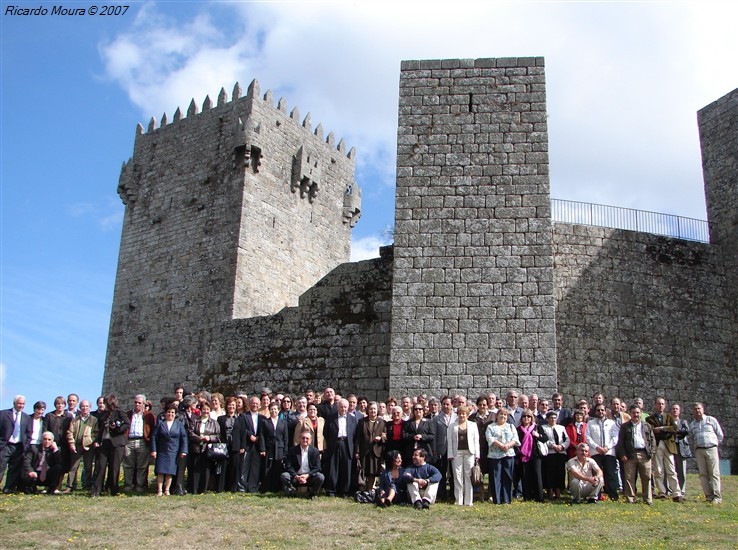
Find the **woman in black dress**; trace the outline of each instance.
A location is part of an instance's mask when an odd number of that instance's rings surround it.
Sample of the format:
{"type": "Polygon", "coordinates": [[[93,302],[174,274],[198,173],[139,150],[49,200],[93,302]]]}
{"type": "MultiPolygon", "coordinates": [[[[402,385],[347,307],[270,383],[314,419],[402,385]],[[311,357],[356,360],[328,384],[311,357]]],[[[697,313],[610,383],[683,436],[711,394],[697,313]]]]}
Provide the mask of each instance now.
{"type": "Polygon", "coordinates": [[[207,491],[209,483],[209,479],[212,463],[207,455],[207,445],[210,443],[216,443],[220,442],[220,427],[217,421],[213,419],[210,415],[212,409],[209,401],[203,401],[200,405],[200,415],[198,419],[188,427],[189,445],[189,450],[193,457],[193,482],[192,484],[193,494],[203,493],[207,491]]]}
{"type": "Polygon", "coordinates": [[[119,408],[118,399],[113,393],[105,397],[105,409],[99,418],[99,430],[95,445],[97,449],[94,481],[91,491],[91,496],[100,496],[104,481],[112,496],[116,496],[119,491],[119,485],[120,469],[125,450],[130,422],[126,413],[119,408]]]}

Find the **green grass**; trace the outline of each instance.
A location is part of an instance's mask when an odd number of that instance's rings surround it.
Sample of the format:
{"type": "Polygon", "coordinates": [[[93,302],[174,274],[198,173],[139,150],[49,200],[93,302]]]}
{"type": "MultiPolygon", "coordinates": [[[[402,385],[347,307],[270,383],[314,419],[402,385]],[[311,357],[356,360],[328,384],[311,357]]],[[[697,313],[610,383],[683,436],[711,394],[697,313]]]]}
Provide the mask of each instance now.
{"type": "Polygon", "coordinates": [[[499,548],[505,546],[517,548],[738,548],[738,476],[723,477],[723,504],[715,506],[702,499],[697,475],[688,475],[687,503],[656,501],[653,507],[609,501],[593,505],[543,504],[516,502],[509,506],[495,506],[482,501],[469,508],[439,503],[426,512],[397,506],[384,510],[350,500],[322,497],[315,502],[278,496],[215,494],[182,497],[124,496],[90,499],[80,493],[67,496],[0,495],[0,548],[70,547],[95,548],[195,548],[295,548],[499,548]]]}

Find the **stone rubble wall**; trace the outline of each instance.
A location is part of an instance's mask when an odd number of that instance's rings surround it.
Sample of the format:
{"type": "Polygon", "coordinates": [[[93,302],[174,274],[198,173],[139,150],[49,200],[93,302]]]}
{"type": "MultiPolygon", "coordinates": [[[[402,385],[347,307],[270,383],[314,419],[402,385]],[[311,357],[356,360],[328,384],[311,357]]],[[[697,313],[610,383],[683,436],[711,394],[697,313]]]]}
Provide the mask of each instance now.
{"type": "Polygon", "coordinates": [[[232,320],[224,323],[221,336],[212,342],[212,349],[207,355],[208,367],[200,384],[203,388],[215,388],[227,394],[240,390],[250,393],[265,387],[297,395],[308,389],[322,390],[327,386],[333,386],[339,394],[357,393],[373,399],[386,399],[389,389],[389,329],[391,313],[392,248],[382,249],[382,258],[344,264],[335,269],[301,297],[298,307],[285,309],[274,316],[232,320]]]}
{"type": "Polygon", "coordinates": [[[554,275],[557,307],[556,311],[559,387],[570,405],[580,398],[590,399],[594,391],[601,391],[609,398],[617,396],[630,403],[635,396],[642,397],[648,410],[658,395],[681,405],[684,417],[689,420],[693,401],[703,401],[708,412],[718,416],[728,436],[727,449],[735,446],[736,415],[725,415],[738,392],[738,380],[734,368],[738,345],[732,318],[725,275],[718,251],[712,245],[623,230],[557,223],[554,227],[554,275]]]}

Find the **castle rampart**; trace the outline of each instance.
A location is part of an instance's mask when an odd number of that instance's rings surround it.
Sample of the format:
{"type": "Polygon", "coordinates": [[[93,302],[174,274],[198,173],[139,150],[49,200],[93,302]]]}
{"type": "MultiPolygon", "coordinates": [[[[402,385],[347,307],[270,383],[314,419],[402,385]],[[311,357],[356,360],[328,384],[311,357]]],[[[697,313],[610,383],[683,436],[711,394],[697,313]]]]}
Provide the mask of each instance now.
{"type": "Polygon", "coordinates": [[[207,98],[199,114],[193,101],[186,117],[138,128],[133,158],[124,165],[118,189],[126,208],[103,389],[127,396],[143,390],[156,396],[168,393],[175,382],[224,391],[253,391],[264,384],[291,392],[334,386],[341,393],[353,391],[375,398],[422,391],[437,395],[459,390],[469,395],[512,388],[548,395],[558,389],[570,399],[590,397],[596,389],[628,400],[640,395],[649,404],[658,394],[677,402],[703,401],[726,428],[725,457],[735,456],[738,417],[731,402],[738,391],[738,200],[736,156],[738,89],[699,112],[711,243],[692,242],[633,231],[551,222],[544,67],[542,58],[404,61],[400,83],[395,243],[374,260],[347,264],[350,228],[360,215],[360,191],[353,181],[353,152],[317,126],[280,100],[275,107],[269,91],[261,99],[256,82],[242,99],[238,90],[230,103],[222,90],[215,108],[207,98]]]}

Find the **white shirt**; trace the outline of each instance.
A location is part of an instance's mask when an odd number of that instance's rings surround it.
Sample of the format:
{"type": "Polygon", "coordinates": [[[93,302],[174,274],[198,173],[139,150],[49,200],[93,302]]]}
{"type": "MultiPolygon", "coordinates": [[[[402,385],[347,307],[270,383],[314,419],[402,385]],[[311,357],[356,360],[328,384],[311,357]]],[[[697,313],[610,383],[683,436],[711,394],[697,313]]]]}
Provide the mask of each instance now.
{"type": "Polygon", "coordinates": [[[646,444],[645,439],[643,435],[643,431],[642,420],[637,423],[633,422],[633,449],[646,449],[646,444]]]}
{"type": "Polygon", "coordinates": [[[32,424],[33,428],[32,429],[31,444],[40,445],[41,443],[41,439],[43,431],[43,417],[37,419],[32,417],[32,424]]]}
{"type": "Polygon", "coordinates": [[[598,420],[600,419],[591,419],[587,424],[585,435],[585,439],[590,448],[590,456],[598,455],[596,447],[606,447],[608,450],[606,454],[611,456],[615,456],[615,446],[617,442],[619,432],[614,421],[610,419],[598,420]]]}
{"type": "Polygon", "coordinates": [[[346,426],[347,419],[346,416],[339,416],[338,419],[338,436],[339,438],[343,437],[347,437],[347,433],[346,426]]]}
{"type": "Polygon", "coordinates": [[[567,471],[573,470],[577,472],[581,475],[587,477],[599,476],[601,471],[594,460],[587,456],[583,465],[576,456],[571,459],[568,460],[565,467],[567,471]]]}
{"type": "Polygon", "coordinates": [[[7,443],[15,444],[20,442],[21,435],[20,432],[20,427],[22,416],[22,411],[20,411],[13,409],[13,413],[14,429],[12,434],[7,443]]]}
{"type": "Polygon", "coordinates": [[[305,448],[301,447],[301,460],[300,467],[297,473],[299,475],[307,474],[310,470],[308,457],[309,455],[308,450],[309,452],[309,446],[305,448]]]}

